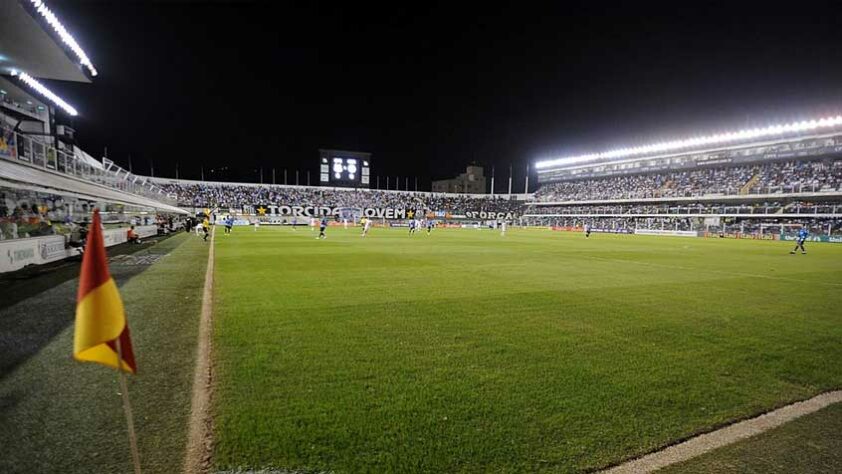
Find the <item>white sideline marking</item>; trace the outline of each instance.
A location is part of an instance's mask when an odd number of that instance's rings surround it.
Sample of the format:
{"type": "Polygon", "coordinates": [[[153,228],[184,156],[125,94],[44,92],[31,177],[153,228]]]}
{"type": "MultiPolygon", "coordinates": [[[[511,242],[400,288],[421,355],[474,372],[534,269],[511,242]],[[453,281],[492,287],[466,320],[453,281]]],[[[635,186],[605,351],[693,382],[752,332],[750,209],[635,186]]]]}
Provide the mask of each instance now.
{"type": "Polygon", "coordinates": [[[748,420],[742,421],[714,431],[694,437],[688,440],[603,471],[602,474],[626,474],[649,473],[673,464],[688,460],[713,450],[762,433],[805,415],[809,414],[836,403],[842,402],[842,389],[818,395],[810,399],[788,405],[748,420]]]}
{"type": "Polygon", "coordinates": [[[191,408],[188,429],[188,437],[184,463],[184,472],[190,474],[207,472],[210,468],[210,457],[212,453],[212,420],[210,414],[210,408],[212,369],[210,362],[213,296],[214,250],[215,227],[211,231],[210,244],[205,278],[197,347],[196,365],[194,375],[191,408]]]}

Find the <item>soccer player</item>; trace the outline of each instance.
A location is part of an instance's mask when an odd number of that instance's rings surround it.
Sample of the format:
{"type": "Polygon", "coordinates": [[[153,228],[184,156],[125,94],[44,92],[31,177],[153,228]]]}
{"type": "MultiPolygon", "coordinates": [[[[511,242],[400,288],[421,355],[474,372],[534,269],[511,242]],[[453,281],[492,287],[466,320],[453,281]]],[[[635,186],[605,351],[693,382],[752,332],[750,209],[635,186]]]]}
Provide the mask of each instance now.
{"type": "Polygon", "coordinates": [[[507,227],[507,223],[506,221],[502,221],[501,226],[501,236],[505,236],[506,235],[507,227]]]}
{"type": "Polygon", "coordinates": [[[797,235],[795,248],[789,253],[794,255],[800,246],[801,254],[806,254],[806,250],[804,246],[804,243],[809,234],[809,232],[806,227],[802,227],[799,231],[797,235]]]}
{"type": "Polygon", "coordinates": [[[585,235],[588,239],[591,233],[591,228],[590,224],[585,224],[584,230],[585,228],[585,235]]]}
{"type": "Polygon", "coordinates": [[[327,216],[325,216],[321,219],[320,224],[319,234],[316,238],[317,240],[320,239],[326,239],[326,235],[325,231],[328,224],[328,220],[327,216]]]}
{"type": "Polygon", "coordinates": [[[371,224],[371,220],[372,219],[363,217],[361,220],[362,220],[363,228],[362,237],[366,237],[370,229],[371,224]]]}
{"type": "Polygon", "coordinates": [[[210,225],[208,217],[206,216],[203,221],[202,224],[202,229],[204,233],[203,237],[203,241],[207,241],[209,234],[209,225],[210,225]]]}
{"type": "Polygon", "coordinates": [[[415,219],[410,219],[408,225],[409,223],[409,235],[412,235],[415,231],[416,222],[415,219]]]}
{"type": "Polygon", "coordinates": [[[225,233],[227,234],[231,234],[232,230],[233,223],[233,219],[229,214],[224,221],[225,227],[225,233]]]}
{"type": "Polygon", "coordinates": [[[427,234],[430,235],[434,224],[433,221],[434,220],[428,219],[427,222],[427,234]]]}
{"type": "Polygon", "coordinates": [[[293,217],[292,222],[292,230],[295,231],[296,231],[297,219],[297,217],[293,217]]]}

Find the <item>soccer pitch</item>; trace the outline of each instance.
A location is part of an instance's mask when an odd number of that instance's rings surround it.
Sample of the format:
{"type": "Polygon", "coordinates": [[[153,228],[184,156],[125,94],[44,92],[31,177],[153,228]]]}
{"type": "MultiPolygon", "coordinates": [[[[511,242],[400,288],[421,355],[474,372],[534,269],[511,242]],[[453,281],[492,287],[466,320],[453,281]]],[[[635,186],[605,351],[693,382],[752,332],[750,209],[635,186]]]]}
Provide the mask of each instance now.
{"type": "Polygon", "coordinates": [[[842,385],[842,244],[808,244],[809,255],[789,255],[790,242],[612,235],[562,233],[536,229],[510,230],[505,237],[493,230],[441,229],[408,237],[406,229],[376,228],[363,240],[358,229],[328,228],[328,239],[318,242],[310,229],[238,228],[229,237],[217,229],[214,310],[214,462],[217,469],[270,468],[314,472],[567,472],[600,468],[730,422],[842,385]]]}

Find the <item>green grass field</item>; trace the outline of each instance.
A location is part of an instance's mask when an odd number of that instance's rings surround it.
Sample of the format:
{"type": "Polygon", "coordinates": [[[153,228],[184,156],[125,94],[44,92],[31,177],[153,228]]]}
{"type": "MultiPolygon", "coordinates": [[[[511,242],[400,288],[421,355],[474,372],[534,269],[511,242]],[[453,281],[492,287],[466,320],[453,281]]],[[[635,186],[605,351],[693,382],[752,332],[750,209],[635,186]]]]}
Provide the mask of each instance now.
{"type": "Polygon", "coordinates": [[[317,241],[309,229],[262,228],[257,232],[239,227],[231,237],[217,233],[214,356],[216,368],[214,461],[217,468],[273,468],[319,472],[571,472],[608,466],[698,433],[842,385],[842,245],[812,244],[807,256],[789,254],[790,242],[598,235],[586,240],[582,235],[541,230],[511,230],[505,238],[491,230],[437,229],[430,235],[406,236],[406,230],[374,229],[371,236],[361,240],[358,229],[329,229],[327,241],[317,241]]]}

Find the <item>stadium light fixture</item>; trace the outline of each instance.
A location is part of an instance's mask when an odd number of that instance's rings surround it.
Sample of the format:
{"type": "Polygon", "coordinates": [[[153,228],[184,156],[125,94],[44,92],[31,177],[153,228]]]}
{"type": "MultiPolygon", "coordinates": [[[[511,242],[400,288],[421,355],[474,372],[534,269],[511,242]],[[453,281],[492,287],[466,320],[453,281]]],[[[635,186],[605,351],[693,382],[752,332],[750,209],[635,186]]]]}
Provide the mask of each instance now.
{"type": "Polygon", "coordinates": [[[78,112],[76,109],[47,88],[42,84],[24,72],[20,71],[13,71],[12,75],[16,77],[21,81],[51,101],[71,116],[77,116],[78,112]]]}
{"type": "Polygon", "coordinates": [[[30,0],[35,9],[53,29],[58,35],[63,43],[65,43],[74,53],[77,57],[80,63],[87,68],[92,76],[97,76],[98,73],[90,59],[75,39],[67,30],[63,24],[58,19],[54,13],[46,6],[46,2],[42,0],[30,0]]]}
{"type": "Polygon", "coordinates": [[[604,159],[621,158],[654,153],[666,152],[702,146],[716,145],[791,133],[802,132],[835,127],[842,125],[842,115],[814,120],[803,121],[780,125],[775,125],[763,128],[748,129],[701,137],[679,140],[628,148],[623,148],[606,152],[589,154],[541,161],[537,162],[535,166],[539,169],[585,163],[604,159]]]}

